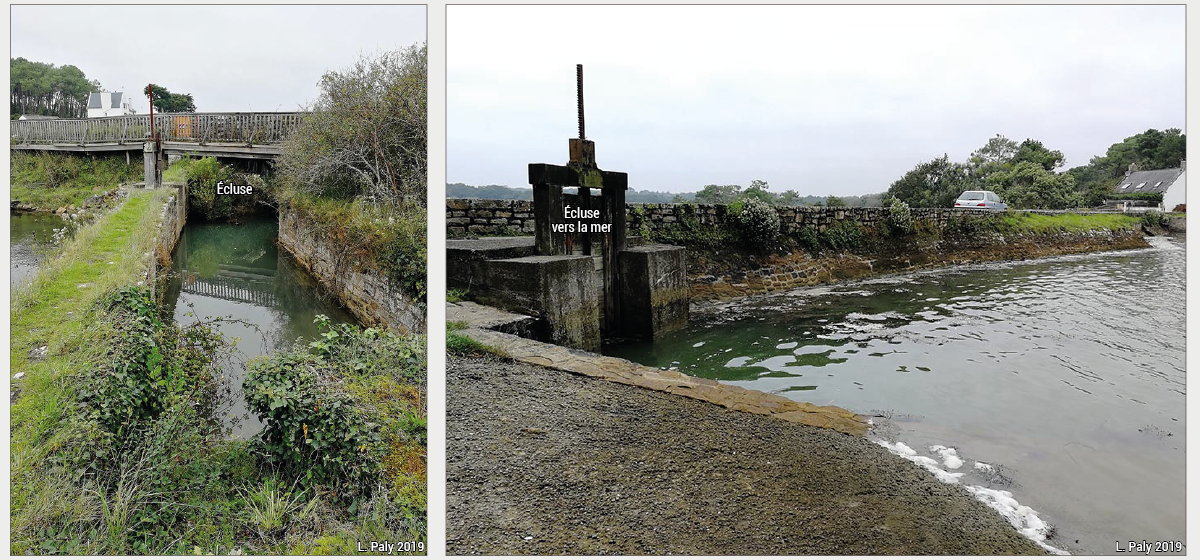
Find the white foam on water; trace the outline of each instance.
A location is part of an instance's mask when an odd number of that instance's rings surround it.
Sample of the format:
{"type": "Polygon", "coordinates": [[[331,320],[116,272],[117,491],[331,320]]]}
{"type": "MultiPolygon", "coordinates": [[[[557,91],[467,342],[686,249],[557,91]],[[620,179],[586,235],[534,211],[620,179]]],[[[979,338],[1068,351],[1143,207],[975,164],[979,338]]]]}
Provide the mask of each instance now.
{"type": "Polygon", "coordinates": [[[705,341],[701,341],[694,344],[693,345],[694,348],[698,348],[704,346],[706,342],[705,341]]]}
{"type": "Polygon", "coordinates": [[[946,447],[941,445],[934,445],[929,448],[930,451],[938,454],[942,458],[942,462],[948,469],[958,469],[962,467],[964,463],[957,455],[956,449],[946,447]]]}
{"type": "MultiPolygon", "coordinates": [[[[1036,510],[1020,504],[1009,491],[991,489],[986,487],[962,484],[962,487],[982,502],[997,512],[1022,534],[1052,554],[1065,555],[1070,554],[1045,542],[1052,528],[1041,520],[1036,510]]],[[[912,448],[902,442],[891,443],[880,439],[872,439],[870,440],[897,455],[925,468],[941,481],[948,484],[959,484],[959,479],[964,473],[951,473],[941,468],[941,464],[935,459],[917,454],[912,448]]],[[[958,469],[964,464],[954,449],[936,445],[929,449],[941,455],[946,466],[956,463],[958,469]],[[955,461],[947,461],[947,457],[952,457],[955,461]]],[[[992,469],[989,464],[975,462],[975,468],[982,470],[992,469]]]]}
{"type": "Polygon", "coordinates": [[[992,465],[976,461],[974,464],[974,468],[985,472],[992,472],[996,469],[992,465]]]}

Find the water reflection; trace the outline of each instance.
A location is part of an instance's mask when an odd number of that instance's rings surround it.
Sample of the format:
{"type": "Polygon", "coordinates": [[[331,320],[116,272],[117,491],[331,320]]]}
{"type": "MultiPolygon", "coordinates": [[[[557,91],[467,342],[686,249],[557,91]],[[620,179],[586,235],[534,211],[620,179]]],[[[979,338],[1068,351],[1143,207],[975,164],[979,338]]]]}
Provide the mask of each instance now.
{"type": "Polygon", "coordinates": [[[321,290],[315,280],[285,253],[281,254],[276,244],[277,222],[272,219],[249,219],[237,224],[196,222],[186,225],[173,254],[172,275],[166,288],[164,313],[182,325],[213,317],[225,318],[218,328],[227,341],[236,341],[237,353],[235,359],[223,368],[225,385],[230,394],[228,409],[223,414],[235,437],[248,437],[261,429],[261,423],[246,411],[241,394],[241,384],[248,359],[288,349],[295,341],[314,341],[319,333],[313,321],[317,314],[327,315],[336,322],[356,322],[352,315],[321,290]]]}
{"type": "Polygon", "coordinates": [[[54,230],[65,226],[65,221],[56,215],[47,213],[11,213],[10,218],[10,287],[15,287],[30,281],[39,265],[52,250],[54,230]]]}

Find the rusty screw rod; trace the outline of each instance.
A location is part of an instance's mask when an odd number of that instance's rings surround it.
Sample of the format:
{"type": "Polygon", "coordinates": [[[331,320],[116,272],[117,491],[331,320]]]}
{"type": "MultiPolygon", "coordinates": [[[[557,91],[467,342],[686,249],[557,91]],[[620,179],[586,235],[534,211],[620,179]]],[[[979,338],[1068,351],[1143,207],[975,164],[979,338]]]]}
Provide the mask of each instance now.
{"type": "Polygon", "coordinates": [[[586,139],[585,132],[584,110],[583,89],[583,69],[582,64],[576,64],[577,76],[577,101],[578,117],[579,139],[586,139]]]}

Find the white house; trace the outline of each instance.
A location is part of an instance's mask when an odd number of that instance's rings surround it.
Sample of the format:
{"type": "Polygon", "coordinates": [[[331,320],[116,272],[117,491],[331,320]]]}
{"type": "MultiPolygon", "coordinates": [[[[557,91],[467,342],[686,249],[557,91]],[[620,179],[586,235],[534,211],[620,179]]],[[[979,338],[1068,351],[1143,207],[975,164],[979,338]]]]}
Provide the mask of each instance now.
{"type": "Polygon", "coordinates": [[[1186,178],[1186,161],[1181,161],[1180,168],[1140,171],[1129,173],[1114,189],[1115,194],[1148,193],[1162,193],[1162,201],[1159,210],[1172,211],[1177,205],[1185,204],[1186,178]]]}
{"type": "Polygon", "coordinates": [[[94,92],[89,94],[88,111],[88,118],[130,115],[134,114],[134,110],[131,107],[129,97],[122,92],[94,92]]]}

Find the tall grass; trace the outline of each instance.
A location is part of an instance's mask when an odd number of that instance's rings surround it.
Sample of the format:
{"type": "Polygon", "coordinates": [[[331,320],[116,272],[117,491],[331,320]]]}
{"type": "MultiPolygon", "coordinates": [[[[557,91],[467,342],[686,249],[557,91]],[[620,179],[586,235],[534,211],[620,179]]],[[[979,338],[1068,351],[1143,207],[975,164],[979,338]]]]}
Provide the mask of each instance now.
{"type": "Polygon", "coordinates": [[[79,205],[87,198],[140,178],[143,173],[143,163],[140,155],[126,163],[125,155],[90,156],[41,152],[12,151],[10,158],[10,198],[40,209],[52,210],[72,204],[79,205]]]}

